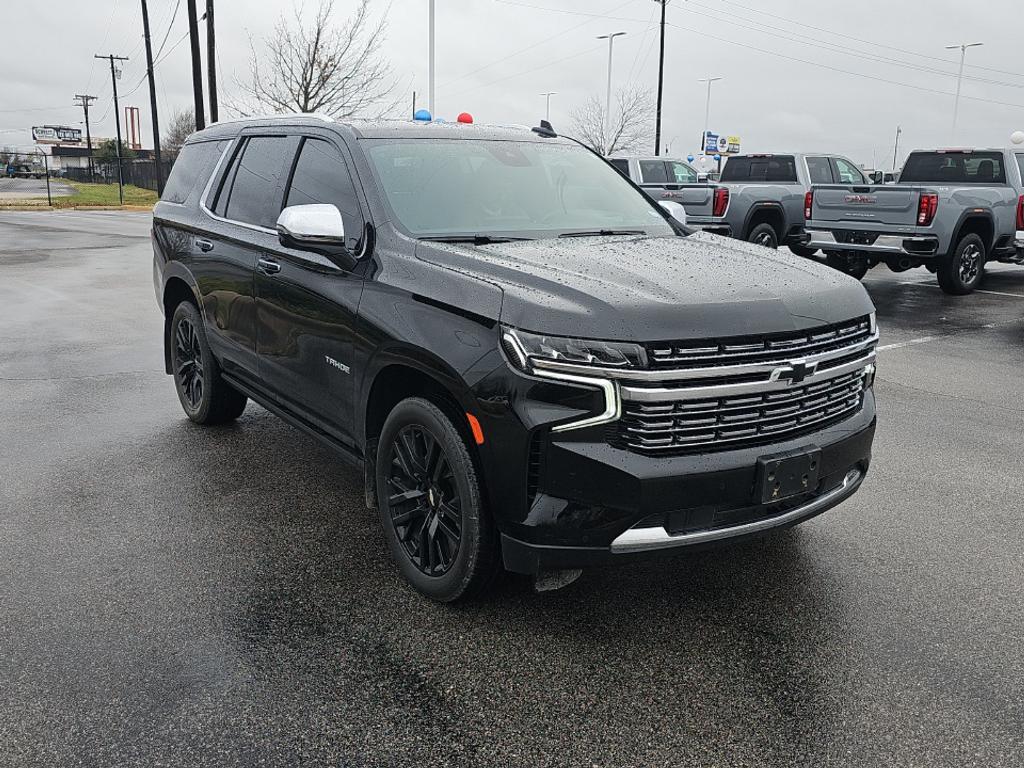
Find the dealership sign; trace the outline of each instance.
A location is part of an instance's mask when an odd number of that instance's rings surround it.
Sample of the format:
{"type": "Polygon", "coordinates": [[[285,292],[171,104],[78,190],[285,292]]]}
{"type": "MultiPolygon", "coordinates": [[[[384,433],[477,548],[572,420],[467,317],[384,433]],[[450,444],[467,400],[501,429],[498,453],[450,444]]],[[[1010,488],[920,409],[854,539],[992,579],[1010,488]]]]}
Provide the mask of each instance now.
{"type": "Polygon", "coordinates": [[[704,153],[710,155],[731,155],[740,153],[740,137],[731,135],[721,135],[708,131],[704,137],[704,153]]]}
{"type": "Polygon", "coordinates": [[[60,126],[39,126],[32,128],[33,139],[38,143],[81,143],[82,139],[82,129],[60,126]]]}

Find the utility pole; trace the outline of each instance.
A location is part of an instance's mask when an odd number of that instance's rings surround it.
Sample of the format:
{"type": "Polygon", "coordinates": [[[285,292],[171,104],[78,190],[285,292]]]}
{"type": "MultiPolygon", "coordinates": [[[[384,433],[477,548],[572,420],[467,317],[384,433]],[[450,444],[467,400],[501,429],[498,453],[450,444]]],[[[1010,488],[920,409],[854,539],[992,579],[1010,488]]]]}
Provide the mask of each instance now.
{"type": "Polygon", "coordinates": [[[901,126],[897,126],[895,140],[893,163],[893,170],[895,174],[897,168],[899,143],[901,134],[901,126]]]}
{"type": "Polygon", "coordinates": [[[969,48],[983,46],[983,42],[973,42],[975,43],[950,45],[946,46],[946,50],[952,50],[959,49],[961,53],[961,57],[957,79],[953,116],[951,136],[951,140],[955,142],[956,138],[956,131],[958,115],[958,110],[962,80],[965,63],[966,50],[969,48]]]}
{"type": "Polygon", "coordinates": [[[655,156],[659,156],[660,152],[662,117],[663,83],[664,67],[665,40],[666,7],[669,0],[656,0],[661,6],[659,63],[656,111],[655,152],[655,156]]]}
{"type": "Polygon", "coordinates": [[[552,95],[557,95],[557,92],[546,92],[539,94],[546,99],[546,104],[545,119],[550,123],[550,99],[552,95]]]}
{"type": "Polygon", "coordinates": [[[428,75],[428,109],[432,117],[435,115],[435,0],[429,0],[429,18],[428,41],[429,52],[428,75]]]}
{"type": "MultiPolygon", "coordinates": [[[[624,36],[627,32],[617,32],[599,36],[596,38],[602,40],[607,38],[609,45],[606,96],[606,104],[604,125],[605,143],[609,139],[611,131],[611,109],[612,77],[613,45],[614,39],[619,36],[624,36]]],[[[606,155],[610,153],[611,147],[606,145],[603,149],[606,155]]]]}
{"type": "Polygon", "coordinates": [[[116,155],[118,176],[119,192],[119,200],[122,205],[124,201],[123,188],[123,172],[121,152],[121,147],[122,143],[121,132],[120,114],[118,102],[117,85],[118,74],[115,68],[115,61],[129,61],[128,57],[122,57],[111,54],[105,55],[96,54],[94,58],[109,60],[111,73],[114,107],[116,126],[116,155]]]}
{"type": "Polygon", "coordinates": [[[158,195],[163,194],[163,177],[162,173],[158,110],[154,69],[148,11],[147,0],[141,0],[144,35],[151,107],[152,130],[154,147],[154,155],[156,182],[158,195]]]}
{"type": "Polygon", "coordinates": [[[97,100],[97,96],[78,94],[73,97],[77,100],[77,104],[81,106],[84,111],[87,145],[89,177],[90,181],[94,180],[92,149],[89,115],[89,108],[92,102],[97,100]]]}
{"type": "Polygon", "coordinates": [[[187,8],[191,54],[193,87],[194,95],[194,112],[196,131],[205,129],[205,113],[202,80],[196,0],[187,0],[187,8]]]}
{"type": "Polygon", "coordinates": [[[206,0],[207,61],[209,96],[209,115],[211,124],[218,122],[219,116],[216,69],[215,31],[214,18],[214,0],[206,0]]]}
{"type": "Polygon", "coordinates": [[[707,138],[709,126],[710,103],[711,97],[711,89],[712,83],[723,79],[723,77],[710,77],[701,79],[697,82],[707,82],[707,87],[706,108],[704,130],[701,141],[701,150],[702,154],[707,154],[706,150],[707,138]]]}

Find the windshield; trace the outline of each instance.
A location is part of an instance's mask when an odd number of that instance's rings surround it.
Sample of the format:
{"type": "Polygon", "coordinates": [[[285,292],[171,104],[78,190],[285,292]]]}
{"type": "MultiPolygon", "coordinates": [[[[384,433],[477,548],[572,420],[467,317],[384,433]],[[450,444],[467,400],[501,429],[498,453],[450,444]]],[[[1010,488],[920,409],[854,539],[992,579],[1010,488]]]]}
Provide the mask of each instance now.
{"type": "Polygon", "coordinates": [[[674,235],[674,231],[652,203],[603,160],[580,146],[550,143],[484,140],[368,140],[368,155],[385,196],[400,226],[415,236],[477,235],[500,237],[550,237],[581,232],[605,233],[632,232],[655,235],[674,235]]]}

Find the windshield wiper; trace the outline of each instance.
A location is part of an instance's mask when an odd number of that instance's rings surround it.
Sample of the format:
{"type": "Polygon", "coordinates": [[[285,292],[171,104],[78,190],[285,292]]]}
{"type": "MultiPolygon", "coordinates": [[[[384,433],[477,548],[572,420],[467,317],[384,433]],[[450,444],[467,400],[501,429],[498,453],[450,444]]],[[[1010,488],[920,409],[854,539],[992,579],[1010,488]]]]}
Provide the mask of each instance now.
{"type": "Polygon", "coordinates": [[[560,238],[583,237],[613,236],[620,235],[644,235],[648,233],[640,230],[625,230],[601,229],[597,230],[569,232],[559,235],[560,238]]]}
{"type": "Polygon", "coordinates": [[[428,236],[417,238],[426,241],[450,243],[469,243],[475,245],[483,245],[528,240],[531,238],[519,237],[493,236],[481,234],[471,234],[467,235],[450,235],[428,236]]]}

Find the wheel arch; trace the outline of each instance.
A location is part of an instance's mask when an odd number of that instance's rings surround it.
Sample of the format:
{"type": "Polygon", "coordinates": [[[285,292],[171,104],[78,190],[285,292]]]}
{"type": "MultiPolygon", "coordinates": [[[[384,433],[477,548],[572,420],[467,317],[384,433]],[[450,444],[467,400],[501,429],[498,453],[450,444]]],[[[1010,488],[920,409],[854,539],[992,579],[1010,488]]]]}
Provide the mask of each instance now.
{"type": "Polygon", "coordinates": [[[357,416],[356,432],[363,440],[366,503],[369,508],[376,508],[375,465],[377,443],[385,421],[396,404],[409,397],[421,397],[433,403],[449,417],[466,442],[470,455],[479,468],[480,459],[467,416],[471,412],[474,399],[468,386],[457,373],[442,361],[427,353],[413,354],[408,350],[380,354],[364,379],[357,416]]]}
{"type": "Polygon", "coordinates": [[[781,245],[786,235],[785,226],[785,216],[783,206],[779,203],[771,201],[761,201],[754,204],[748,212],[744,223],[742,239],[746,240],[754,228],[762,223],[768,223],[775,229],[777,242],[781,245]]]}
{"type": "Polygon", "coordinates": [[[963,236],[967,234],[979,234],[984,244],[986,257],[991,254],[995,240],[995,227],[994,218],[991,212],[966,211],[962,214],[958,222],[949,246],[948,255],[952,256],[963,236]]]}
{"type": "Polygon", "coordinates": [[[172,275],[165,280],[161,301],[164,317],[164,327],[163,340],[165,372],[171,374],[170,324],[177,306],[186,300],[194,304],[197,308],[201,306],[195,289],[191,283],[182,276],[178,275],[172,275]]]}

